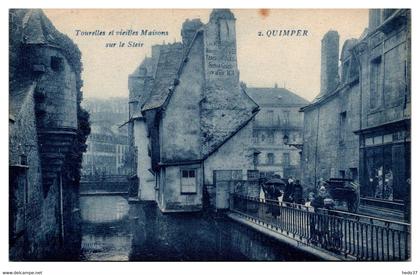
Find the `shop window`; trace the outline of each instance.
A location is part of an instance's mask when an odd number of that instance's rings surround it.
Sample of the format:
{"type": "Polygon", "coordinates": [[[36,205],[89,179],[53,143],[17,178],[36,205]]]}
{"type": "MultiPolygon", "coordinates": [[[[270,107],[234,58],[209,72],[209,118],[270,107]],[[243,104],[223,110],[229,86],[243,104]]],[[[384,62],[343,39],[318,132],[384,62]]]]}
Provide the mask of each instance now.
{"type": "Polygon", "coordinates": [[[394,176],[392,159],[392,145],[384,146],[377,147],[367,148],[365,152],[366,157],[365,162],[367,180],[365,180],[366,186],[363,186],[361,195],[378,199],[389,200],[391,201],[394,200],[394,176]]]}
{"type": "Polygon", "coordinates": [[[376,145],[381,144],[383,143],[382,136],[383,135],[381,135],[373,137],[373,143],[376,145]]]}
{"type": "Polygon", "coordinates": [[[383,143],[389,143],[393,141],[393,137],[392,134],[386,134],[388,135],[384,135],[383,138],[383,143]]]}
{"type": "Polygon", "coordinates": [[[181,170],[181,194],[193,194],[197,193],[197,189],[196,170],[194,169],[185,169],[181,170]]]}
{"type": "Polygon", "coordinates": [[[373,137],[367,137],[369,138],[365,138],[365,145],[368,146],[373,145],[373,137]]]}

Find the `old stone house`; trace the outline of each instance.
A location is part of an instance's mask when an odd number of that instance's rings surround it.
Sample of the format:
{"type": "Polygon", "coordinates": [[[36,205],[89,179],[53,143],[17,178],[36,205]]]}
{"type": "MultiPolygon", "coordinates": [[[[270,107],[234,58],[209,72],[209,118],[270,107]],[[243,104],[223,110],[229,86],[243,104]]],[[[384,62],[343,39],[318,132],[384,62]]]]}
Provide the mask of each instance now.
{"type": "Polygon", "coordinates": [[[205,25],[196,19],[185,21],[182,27],[182,42],[164,45],[154,46],[151,57],[145,59],[141,65],[129,78],[131,133],[133,137],[133,144],[137,149],[137,176],[139,180],[139,197],[143,200],[156,200],[161,210],[165,212],[178,211],[200,211],[206,203],[219,209],[228,207],[229,180],[246,178],[248,170],[254,169],[253,158],[253,150],[249,145],[252,134],[252,121],[259,109],[257,104],[248,96],[240,85],[236,54],[236,41],[235,18],[231,10],[217,9],[212,11],[209,22],[205,25]]]}
{"type": "Polygon", "coordinates": [[[298,145],[302,144],[303,114],[299,109],[304,106],[310,103],[301,97],[284,88],[280,88],[276,85],[272,88],[247,88],[246,91],[251,97],[261,108],[253,123],[253,131],[252,146],[255,151],[255,156],[256,168],[262,176],[268,176],[271,174],[278,174],[285,178],[291,177],[300,178],[300,163],[301,159],[299,146],[292,146],[289,144],[298,145]],[[285,145],[285,135],[289,139],[285,145]]]}
{"type": "Polygon", "coordinates": [[[302,176],[308,187],[315,187],[320,178],[341,177],[352,178],[359,181],[364,202],[389,207],[409,208],[410,176],[410,166],[411,90],[410,86],[411,64],[411,17],[410,10],[369,10],[369,25],[359,39],[350,39],[345,42],[340,57],[341,64],[338,70],[338,33],[333,31],[327,33],[322,42],[321,93],[312,103],[301,109],[304,113],[304,143],[302,163],[302,176]]]}
{"type": "Polygon", "coordinates": [[[302,155],[302,181],[309,187],[317,187],[318,182],[329,178],[338,177],[358,179],[359,163],[358,137],[352,132],[359,129],[359,110],[360,106],[359,95],[359,87],[358,62],[350,52],[350,48],[354,46],[357,40],[353,38],[344,42],[340,58],[342,65],[339,69],[339,34],[335,31],[329,31],[322,40],[321,69],[321,92],[312,103],[302,108],[304,115],[304,128],[303,137],[304,145],[302,155]]]}
{"type": "Polygon", "coordinates": [[[78,186],[80,167],[84,142],[89,131],[88,116],[80,107],[81,94],[80,89],[81,85],[80,74],[81,68],[80,53],[77,47],[69,38],[58,32],[41,10],[10,10],[9,17],[10,23],[9,55],[10,60],[9,89],[9,250],[10,260],[60,259],[77,259],[80,246],[80,219],[78,195],[78,186]]]}

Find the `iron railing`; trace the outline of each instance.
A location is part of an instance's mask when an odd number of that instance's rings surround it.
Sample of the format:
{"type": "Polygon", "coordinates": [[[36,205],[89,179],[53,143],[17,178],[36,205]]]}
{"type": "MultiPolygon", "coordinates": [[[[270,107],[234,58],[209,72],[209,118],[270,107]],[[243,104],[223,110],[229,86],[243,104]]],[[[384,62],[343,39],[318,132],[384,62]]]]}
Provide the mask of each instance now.
{"type": "Polygon", "coordinates": [[[230,210],[237,213],[249,220],[297,240],[310,246],[329,251],[347,258],[356,260],[383,261],[401,261],[410,259],[410,224],[350,213],[346,212],[323,209],[315,209],[301,205],[261,199],[233,194],[231,198],[230,210]]]}

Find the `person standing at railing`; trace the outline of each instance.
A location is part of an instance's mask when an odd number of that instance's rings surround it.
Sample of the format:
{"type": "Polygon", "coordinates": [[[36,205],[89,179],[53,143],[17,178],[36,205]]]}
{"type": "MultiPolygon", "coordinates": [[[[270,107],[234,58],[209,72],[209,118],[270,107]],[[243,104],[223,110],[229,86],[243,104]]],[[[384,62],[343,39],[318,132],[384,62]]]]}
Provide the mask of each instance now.
{"type": "Polygon", "coordinates": [[[326,239],[328,232],[328,226],[325,215],[325,206],[326,208],[325,201],[328,196],[327,190],[322,184],[317,193],[313,198],[310,204],[311,207],[313,207],[315,213],[310,215],[310,229],[311,235],[310,237],[311,241],[324,245],[327,241],[326,239]]]}
{"type": "Polygon", "coordinates": [[[315,200],[315,196],[314,192],[310,192],[308,195],[308,200],[305,204],[305,206],[308,212],[307,215],[308,215],[309,229],[309,238],[311,241],[312,242],[316,242],[316,232],[315,234],[316,226],[316,217],[314,213],[315,212],[315,208],[312,205],[315,200]]]}

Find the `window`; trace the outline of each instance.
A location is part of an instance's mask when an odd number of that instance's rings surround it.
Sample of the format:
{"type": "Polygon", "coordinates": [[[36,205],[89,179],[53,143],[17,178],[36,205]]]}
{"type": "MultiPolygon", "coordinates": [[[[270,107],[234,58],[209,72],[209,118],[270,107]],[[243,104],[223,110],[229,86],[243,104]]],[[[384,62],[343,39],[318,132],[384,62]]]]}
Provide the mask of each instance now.
{"type": "Polygon", "coordinates": [[[352,57],[350,65],[350,70],[348,78],[348,81],[353,81],[353,80],[358,78],[359,70],[356,59],[352,57]]]}
{"type": "Polygon", "coordinates": [[[340,118],[339,141],[340,143],[344,143],[344,142],[346,135],[346,111],[340,113],[340,118]]]}
{"type": "Polygon", "coordinates": [[[348,79],[348,73],[350,65],[350,60],[348,60],[350,59],[346,60],[343,64],[341,79],[343,83],[346,83],[348,79]]]}
{"type": "Polygon", "coordinates": [[[274,164],[274,154],[272,153],[268,153],[267,156],[267,164],[272,165],[274,164]]]}
{"type": "Polygon", "coordinates": [[[345,178],[345,170],[339,170],[339,177],[341,178],[345,178]]]}
{"type": "Polygon", "coordinates": [[[380,92],[381,84],[381,57],[379,56],[371,61],[370,76],[370,105],[371,109],[375,109],[380,106],[381,98],[381,90],[380,92]]]}
{"type": "Polygon", "coordinates": [[[357,168],[350,168],[350,175],[352,180],[358,180],[358,172],[357,168]]]}
{"type": "Polygon", "coordinates": [[[258,132],[257,131],[253,131],[252,142],[254,143],[258,143],[258,132]]]}
{"type": "Polygon", "coordinates": [[[267,143],[273,144],[274,142],[274,132],[271,131],[267,133],[267,143]]]}
{"type": "Polygon", "coordinates": [[[404,58],[406,51],[406,46],[404,42],[386,53],[384,56],[384,75],[387,75],[384,79],[384,86],[383,90],[384,98],[384,104],[388,107],[393,107],[399,105],[403,103],[406,92],[407,85],[406,72],[406,63],[404,58]]]}
{"type": "Polygon", "coordinates": [[[259,154],[258,153],[254,153],[253,156],[253,164],[255,165],[259,165],[259,154]]]}
{"type": "Polygon", "coordinates": [[[259,170],[247,170],[247,179],[250,180],[258,180],[260,175],[259,170]]]}
{"type": "Polygon", "coordinates": [[[63,68],[63,59],[59,57],[53,56],[52,55],[50,62],[51,69],[54,71],[61,71],[63,68]]]}
{"type": "Polygon", "coordinates": [[[284,123],[286,126],[289,125],[290,121],[290,111],[283,111],[284,119],[284,123]]]}
{"type": "Polygon", "coordinates": [[[197,191],[196,170],[194,169],[184,169],[182,170],[181,171],[181,194],[195,194],[197,191]]]}
{"type": "Polygon", "coordinates": [[[267,113],[267,122],[269,126],[273,126],[274,124],[274,111],[272,110],[268,110],[267,113]]]}
{"type": "MultiPolygon", "coordinates": [[[[213,185],[216,186],[217,182],[231,181],[234,180],[242,180],[242,170],[213,170],[213,185]]],[[[259,170],[254,170],[257,171],[259,170]]]]}
{"type": "Polygon", "coordinates": [[[290,164],[290,154],[288,153],[283,153],[283,162],[284,166],[289,166],[290,164]]]}

